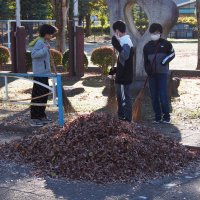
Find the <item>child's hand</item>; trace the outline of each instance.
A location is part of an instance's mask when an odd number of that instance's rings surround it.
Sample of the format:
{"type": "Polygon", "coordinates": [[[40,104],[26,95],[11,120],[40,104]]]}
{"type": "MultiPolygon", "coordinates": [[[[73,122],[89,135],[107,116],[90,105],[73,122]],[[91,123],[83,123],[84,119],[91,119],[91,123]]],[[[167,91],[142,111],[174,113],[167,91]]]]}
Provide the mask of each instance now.
{"type": "Polygon", "coordinates": [[[108,74],[111,75],[117,74],[116,73],[116,67],[112,68],[111,68],[108,74]]]}

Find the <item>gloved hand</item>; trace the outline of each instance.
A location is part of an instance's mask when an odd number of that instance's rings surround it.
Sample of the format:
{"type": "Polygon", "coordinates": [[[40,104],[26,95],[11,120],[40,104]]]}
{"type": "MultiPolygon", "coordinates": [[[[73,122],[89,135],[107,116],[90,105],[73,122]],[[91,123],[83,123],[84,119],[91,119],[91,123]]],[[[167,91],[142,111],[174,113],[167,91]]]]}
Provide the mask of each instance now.
{"type": "Polygon", "coordinates": [[[123,48],[121,46],[117,38],[115,37],[117,36],[113,36],[112,39],[112,44],[115,49],[119,52],[121,52],[123,48]]]}
{"type": "Polygon", "coordinates": [[[111,68],[108,74],[111,75],[117,74],[116,73],[116,67],[112,68],[111,68]]]}

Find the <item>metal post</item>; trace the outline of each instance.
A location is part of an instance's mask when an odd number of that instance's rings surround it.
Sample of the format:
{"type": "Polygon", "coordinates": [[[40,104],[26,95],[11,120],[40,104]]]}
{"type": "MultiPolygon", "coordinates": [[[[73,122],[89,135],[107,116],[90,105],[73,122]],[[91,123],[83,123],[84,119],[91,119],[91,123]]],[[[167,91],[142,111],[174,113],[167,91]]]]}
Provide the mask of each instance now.
{"type": "Polygon", "coordinates": [[[16,19],[17,27],[21,26],[20,17],[20,0],[16,0],[16,19]]]}
{"type": "Polygon", "coordinates": [[[55,106],[57,102],[56,101],[56,88],[55,84],[56,78],[52,78],[52,82],[53,92],[53,103],[55,106]]]}
{"type": "Polygon", "coordinates": [[[78,0],[73,0],[74,4],[73,2],[74,5],[73,10],[74,20],[74,24],[75,26],[74,27],[78,26],[78,18],[79,14],[78,7],[78,0]]]}
{"type": "Polygon", "coordinates": [[[62,84],[61,75],[57,75],[57,88],[58,100],[58,104],[59,120],[59,125],[62,127],[64,124],[64,118],[63,105],[62,90],[62,84]]]}
{"type": "Polygon", "coordinates": [[[76,50],[76,42],[77,44],[76,38],[77,36],[76,29],[78,25],[78,14],[79,16],[78,7],[78,0],[74,0],[73,2],[74,2],[73,12],[74,18],[74,66],[76,76],[77,74],[77,63],[76,56],[77,58],[76,53],[77,53],[76,50]]]}
{"type": "Polygon", "coordinates": [[[7,76],[3,77],[5,78],[5,100],[8,100],[8,81],[7,76]]]}
{"type": "Polygon", "coordinates": [[[7,31],[8,45],[9,50],[11,46],[10,33],[10,23],[12,22],[8,21],[7,24],[7,31]]]}

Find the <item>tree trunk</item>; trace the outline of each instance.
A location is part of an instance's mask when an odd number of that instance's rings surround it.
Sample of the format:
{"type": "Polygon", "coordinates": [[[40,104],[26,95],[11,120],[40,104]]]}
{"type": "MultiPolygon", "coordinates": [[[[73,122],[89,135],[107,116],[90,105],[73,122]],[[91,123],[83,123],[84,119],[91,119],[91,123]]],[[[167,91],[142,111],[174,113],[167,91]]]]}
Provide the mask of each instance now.
{"type": "Polygon", "coordinates": [[[56,49],[62,52],[64,52],[66,48],[66,37],[67,23],[68,13],[69,5],[69,1],[67,0],[52,0],[52,4],[54,8],[54,12],[56,21],[56,27],[59,29],[57,34],[56,41],[56,49]]]}
{"type": "Polygon", "coordinates": [[[90,14],[86,15],[86,30],[85,28],[86,32],[85,30],[85,36],[88,37],[91,35],[91,30],[90,19],[90,15],[88,15],[90,14]]]}
{"type": "Polygon", "coordinates": [[[198,33],[198,57],[197,68],[195,69],[200,70],[200,0],[197,0],[196,3],[197,18],[198,33]]]}
{"type": "MultiPolygon", "coordinates": [[[[127,33],[131,36],[134,46],[136,49],[135,58],[136,56],[136,61],[134,67],[134,75],[136,79],[140,79],[140,78],[145,76],[144,68],[143,63],[143,47],[150,39],[148,29],[142,36],[137,29],[133,19],[132,13],[132,9],[133,5],[137,3],[144,11],[148,17],[149,25],[156,22],[161,24],[163,27],[163,33],[162,37],[166,38],[171,29],[177,21],[178,17],[178,10],[176,4],[171,0],[165,1],[167,0],[122,0],[124,1],[118,0],[106,0],[109,8],[110,14],[110,20],[111,28],[114,21],[119,20],[125,20],[127,27],[127,33]]],[[[111,32],[112,35],[112,29],[111,32]]]]}

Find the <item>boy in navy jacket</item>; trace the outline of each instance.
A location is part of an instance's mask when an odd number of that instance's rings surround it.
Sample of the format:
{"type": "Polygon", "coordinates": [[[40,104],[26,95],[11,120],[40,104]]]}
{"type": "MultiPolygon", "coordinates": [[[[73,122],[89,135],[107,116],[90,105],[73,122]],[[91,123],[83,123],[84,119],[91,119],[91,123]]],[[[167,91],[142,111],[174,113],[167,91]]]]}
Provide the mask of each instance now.
{"type": "Polygon", "coordinates": [[[116,74],[115,82],[117,91],[118,111],[118,115],[119,119],[131,122],[132,118],[132,107],[130,91],[130,86],[133,80],[133,59],[134,51],[132,42],[129,35],[126,34],[126,26],[124,22],[122,21],[116,21],[113,25],[113,29],[116,35],[112,37],[112,43],[113,47],[117,50],[119,54],[118,56],[117,67],[110,71],[110,75],[116,74]]]}
{"type": "Polygon", "coordinates": [[[170,123],[170,112],[168,96],[168,87],[169,66],[169,62],[175,57],[175,53],[171,43],[170,42],[166,40],[161,38],[161,33],[162,35],[163,30],[161,25],[157,23],[154,23],[150,26],[149,31],[151,35],[151,41],[150,41],[145,45],[143,50],[144,56],[144,64],[145,70],[147,74],[149,77],[149,85],[151,96],[152,104],[155,115],[154,123],[164,122],[165,123],[170,123]]]}

